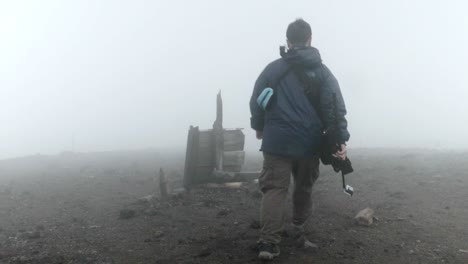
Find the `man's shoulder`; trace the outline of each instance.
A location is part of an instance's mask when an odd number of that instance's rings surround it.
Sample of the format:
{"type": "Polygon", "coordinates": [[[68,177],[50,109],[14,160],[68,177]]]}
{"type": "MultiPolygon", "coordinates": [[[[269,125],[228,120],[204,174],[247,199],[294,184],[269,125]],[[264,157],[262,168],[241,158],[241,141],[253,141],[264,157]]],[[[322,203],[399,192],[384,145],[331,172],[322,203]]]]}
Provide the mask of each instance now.
{"type": "Polygon", "coordinates": [[[274,60],[267,65],[265,69],[274,70],[283,66],[287,64],[285,60],[283,58],[279,58],[275,60],[274,60]]]}
{"type": "Polygon", "coordinates": [[[268,64],[267,65],[264,70],[264,73],[269,76],[274,76],[283,71],[284,69],[284,68],[288,67],[288,66],[285,60],[281,58],[279,58],[273,61],[268,64]]]}

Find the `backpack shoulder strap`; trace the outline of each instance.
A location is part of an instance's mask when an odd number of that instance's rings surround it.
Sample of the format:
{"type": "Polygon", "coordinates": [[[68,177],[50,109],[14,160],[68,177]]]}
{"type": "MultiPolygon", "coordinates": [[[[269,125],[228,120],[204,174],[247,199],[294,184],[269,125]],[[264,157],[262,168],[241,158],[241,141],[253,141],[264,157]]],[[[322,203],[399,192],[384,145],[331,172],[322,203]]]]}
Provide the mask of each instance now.
{"type": "Polygon", "coordinates": [[[317,76],[318,74],[317,69],[323,65],[321,63],[316,66],[312,68],[307,68],[295,66],[293,70],[300,82],[304,84],[304,93],[307,98],[318,114],[321,116],[320,104],[320,100],[321,90],[323,83],[321,76],[317,76]]]}
{"type": "Polygon", "coordinates": [[[279,83],[281,81],[287,76],[290,71],[291,73],[292,67],[288,64],[287,68],[271,83],[270,87],[273,89],[274,93],[276,93],[276,90],[279,83]]]}

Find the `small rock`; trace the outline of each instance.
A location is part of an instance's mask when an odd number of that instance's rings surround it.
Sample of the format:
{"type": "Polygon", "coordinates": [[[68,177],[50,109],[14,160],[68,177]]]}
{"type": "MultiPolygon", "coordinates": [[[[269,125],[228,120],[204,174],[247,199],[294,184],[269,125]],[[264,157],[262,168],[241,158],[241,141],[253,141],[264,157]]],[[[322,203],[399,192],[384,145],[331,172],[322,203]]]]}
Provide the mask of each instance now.
{"type": "Polygon", "coordinates": [[[258,220],[252,220],[252,222],[250,224],[250,228],[255,229],[259,229],[261,228],[260,223],[258,220]]]}
{"type": "Polygon", "coordinates": [[[37,239],[41,237],[41,233],[38,231],[34,231],[30,232],[25,233],[27,234],[27,238],[32,239],[37,239]]]}
{"type": "Polygon", "coordinates": [[[153,231],[153,238],[157,239],[163,237],[165,235],[163,231],[158,230],[154,230],[156,231],[153,231]]]}
{"type": "Polygon", "coordinates": [[[159,214],[157,210],[153,208],[150,208],[145,210],[144,209],[143,214],[144,214],[148,216],[154,216],[159,214]]]}
{"type": "Polygon", "coordinates": [[[362,210],[354,217],[356,223],[362,225],[366,226],[370,226],[373,222],[373,218],[374,212],[371,208],[366,208],[362,210]]]}
{"type": "Polygon", "coordinates": [[[124,209],[120,211],[119,216],[120,219],[129,219],[135,217],[136,213],[134,210],[130,209],[124,209]]]}
{"type": "Polygon", "coordinates": [[[468,250],[460,249],[459,248],[459,252],[466,253],[468,253],[468,250]]]}
{"type": "Polygon", "coordinates": [[[44,225],[37,225],[36,228],[36,230],[40,231],[44,231],[45,229],[44,225]]]}
{"type": "Polygon", "coordinates": [[[212,252],[211,251],[209,248],[205,248],[196,256],[201,257],[206,257],[210,255],[211,255],[212,252]]]}
{"type": "Polygon", "coordinates": [[[144,196],[138,199],[139,202],[143,203],[147,203],[151,202],[154,198],[154,195],[146,195],[148,196],[144,196]]]}
{"type": "Polygon", "coordinates": [[[220,210],[217,214],[217,216],[225,216],[229,214],[230,212],[230,210],[226,208],[224,208],[220,210]]]}

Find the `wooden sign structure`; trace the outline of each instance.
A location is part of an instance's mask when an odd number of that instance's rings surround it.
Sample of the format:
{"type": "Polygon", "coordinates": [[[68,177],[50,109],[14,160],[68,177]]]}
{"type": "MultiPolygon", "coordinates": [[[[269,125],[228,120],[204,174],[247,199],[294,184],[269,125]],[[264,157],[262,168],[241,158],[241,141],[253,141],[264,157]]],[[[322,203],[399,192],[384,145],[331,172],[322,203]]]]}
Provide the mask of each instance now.
{"type": "Polygon", "coordinates": [[[191,126],[189,130],[187,144],[184,177],[184,187],[187,188],[195,184],[211,182],[220,182],[246,180],[257,176],[251,173],[241,173],[245,158],[244,146],[245,142],[245,136],[241,129],[227,129],[223,128],[223,108],[221,92],[218,92],[217,99],[216,118],[212,129],[204,130],[191,126]]]}

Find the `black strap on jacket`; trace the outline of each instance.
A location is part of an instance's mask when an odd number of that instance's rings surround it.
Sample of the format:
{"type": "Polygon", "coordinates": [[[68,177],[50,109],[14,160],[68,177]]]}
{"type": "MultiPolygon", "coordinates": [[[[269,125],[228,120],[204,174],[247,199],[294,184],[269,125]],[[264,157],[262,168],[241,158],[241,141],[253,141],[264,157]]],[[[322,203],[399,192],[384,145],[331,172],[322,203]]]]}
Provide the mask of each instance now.
{"type": "Polygon", "coordinates": [[[288,74],[290,71],[291,73],[292,68],[289,64],[288,66],[278,77],[272,84],[271,82],[270,88],[272,88],[274,93],[275,95],[276,93],[276,89],[280,81],[284,79],[288,74]]]}
{"type": "Polygon", "coordinates": [[[314,108],[319,117],[322,118],[320,104],[321,88],[323,84],[323,80],[317,76],[314,75],[318,74],[313,70],[321,66],[321,64],[313,68],[307,69],[303,67],[297,66],[292,67],[294,72],[298,78],[300,82],[304,85],[304,92],[309,101],[314,108]],[[306,71],[310,71],[313,76],[309,76],[306,71]]]}

